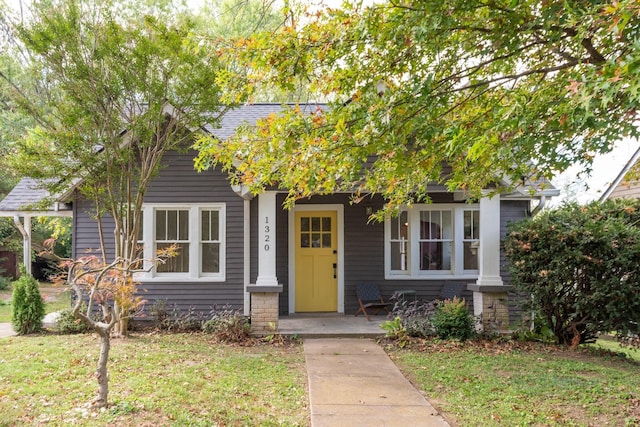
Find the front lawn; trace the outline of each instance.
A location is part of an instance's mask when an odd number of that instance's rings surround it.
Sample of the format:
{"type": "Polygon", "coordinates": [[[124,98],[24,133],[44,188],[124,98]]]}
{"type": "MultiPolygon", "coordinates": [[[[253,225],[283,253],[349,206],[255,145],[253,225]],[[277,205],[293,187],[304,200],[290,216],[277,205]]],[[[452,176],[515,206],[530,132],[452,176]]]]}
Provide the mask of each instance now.
{"type": "Polygon", "coordinates": [[[540,345],[535,343],[451,342],[425,341],[406,350],[392,350],[391,356],[408,378],[425,392],[430,401],[456,426],[593,426],[608,425],[623,426],[640,426],[640,363],[592,348],[581,348],[575,351],[566,350],[560,347],[540,345]]]}
{"type": "Polygon", "coordinates": [[[110,408],[99,412],[88,411],[86,404],[95,396],[97,385],[94,374],[99,348],[96,336],[87,334],[74,336],[50,335],[3,338],[0,342],[0,426],[53,425],[107,426],[154,426],[177,425],[202,426],[222,425],[309,426],[309,413],[306,392],[306,369],[301,345],[281,346],[259,345],[246,347],[215,344],[207,334],[139,334],[127,339],[113,340],[110,358],[110,408]]]}

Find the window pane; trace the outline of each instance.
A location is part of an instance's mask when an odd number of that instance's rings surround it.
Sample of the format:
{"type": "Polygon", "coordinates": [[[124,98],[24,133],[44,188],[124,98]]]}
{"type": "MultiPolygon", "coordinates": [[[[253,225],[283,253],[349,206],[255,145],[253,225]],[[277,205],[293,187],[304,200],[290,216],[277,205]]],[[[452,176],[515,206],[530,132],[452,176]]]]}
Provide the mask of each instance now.
{"type": "MultiPolygon", "coordinates": [[[[174,257],[167,259],[164,264],[160,263],[157,267],[157,272],[189,272],[189,245],[186,243],[178,243],[176,245],[178,249],[178,254],[174,257]]],[[[168,247],[172,245],[171,243],[158,243],[157,246],[158,249],[163,249],[168,247]]]]}
{"type": "Polygon", "coordinates": [[[177,219],[178,211],[172,210],[167,211],[167,233],[166,240],[177,240],[178,234],[178,228],[177,219]]]}
{"type": "Polygon", "coordinates": [[[202,211],[201,214],[201,240],[204,241],[213,240],[211,239],[210,218],[211,212],[209,211],[202,211]]]}
{"type": "Polygon", "coordinates": [[[201,230],[202,235],[201,240],[204,241],[219,241],[219,211],[201,211],[201,230]]]}
{"type": "Polygon", "coordinates": [[[320,239],[320,233],[312,233],[311,239],[312,243],[312,247],[317,247],[315,248],[321,247],[320,244],[321,244],[320,239]]]}
{"type": "Polygon", "coordinates": [[[202,247],[202,273],[216,273],[220,272],[219,251],[219,243],[203,243],[201,247],[202,247]]]}
{"type": "Polygon", "coordinates": [[[331,234],[329,233],[323,233],[322,236],[322,248],[330,248],[331,246],[331,234]]]}
{"type": "Polygon", "coordinates": [[[436,242],[420,242],[420,270],[451,270],[451,254],[452,242],[443,242],[440,241],[436,242]]]}
{"type": "Polygon", "coordinates": [[[480,212],[478,211],[474,211],[473,220],[473,225],[474,232],[472,238],[474,239],[478,239],[480,238],[479,234],[480,226],[480,212]]]}
{"type": "Polygon", "coordinates": [[[408,247],[407,243],[403,241],[404,242],[391,242],[391,270],[402,271],[407,271],[407,261],[409,256],[408,251],[408,247]]]}
{"type": "Polygon", "coordinates": [[[212,211],[210,212],[211,220],[211,234],[210,239],[215,241],[219,241],[220,239],[219,235],[220,237],[219,211],[212,211]]]}
{"type": "Polygon", "coordinates": [[[477,248],[475,248],[471,245],[477,244],[477,242],[463,242],[464,250],[464,270],[478,270],[478,261],[477,248]]]}
{"type": "Polygon", "coordinates": [[[449,240],[453,238],[452,211],[441,211],[441,238],[449,240]]]}
{"type": "Polygon", "coordinates": [[[310,231],[310,218],[308,217],[301,217],[301,231],[310,231]]]}
{"type": "Polygon", "coordinates": [[[310,237],[309,233],[301,233],[301,247],[304,248],[309,248],[310,246],[310,237]]]}
{"type": "Polygon", "coordinates": [[[311,220],[312,231],[320,231],[320,218],[318,217],[312,217],[311,220]]]}
{"type": "Polygon", "coordinates": [[[189,240],[189,211],[178,211],[179,215],[178,219],[179,233],[178,240],[189,240]]]}
{"type": "Polygon", "coordinates": [[[331,218],[329,217],[323,217],[322,220],[322,231],[327,232],[327,231],[331,231],[331,218]]]}
{"type": "Polygon", "coordinates": [[[156,240],[167,240],[166,227],[166,217],[167,211],[163,210],[156,210],[156,240]]]}
{"type": "Polygon", "coordinates": [[[479,211],[464,211],[464,239],[479,239],[479,211]]]}

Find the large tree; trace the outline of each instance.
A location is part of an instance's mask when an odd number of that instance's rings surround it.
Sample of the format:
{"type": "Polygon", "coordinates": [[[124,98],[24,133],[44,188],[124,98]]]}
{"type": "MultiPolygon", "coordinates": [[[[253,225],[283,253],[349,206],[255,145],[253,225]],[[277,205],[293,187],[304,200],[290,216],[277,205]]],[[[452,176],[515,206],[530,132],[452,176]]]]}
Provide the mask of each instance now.
{"type": "Polygon", "coordinates": [[[329,100],[329,106],[312,113],[295,109],[278,117],[270,117],[221,146],[206,138],[200,141],[200,167],[218,162],[233,170],[237,179],[257,191],[275,183],[290,190],[290,200],[340,190],[383,194],[392,206],[427,199],[426,182],[446,183],[451,190],[464,190],[472,197],[496,183],[511,185],[548,178],[578,162],[588,171],[594,155],[609,151],[622,136],[638,136],[636,119],[640,95],[640,4],[634,0],[609,1],[501,0],[387,0],[363,6],[362,2],[344,3],[340,9],[311,9],[297,19],[294,15],[276,35],[269,33],[238,41],[234,48],[256,72],[256,81],[268,81],[287,89],[302,77],[318,97],[329,100]]]}
{"type": "Polygon", "coordinates": [[[12,16],[7,8],[0,17],[8,39],[6,46],[24,67],[28,81],[14,81],[5,69],[0,70],[11,104],[29,114],[36,123],[19,142],[13,165],[22,175],[39,178],[49,183],[52,192],[68,189],[70,185],[77,185],[77,191],[93,204],[101,235],[101,250],[99,254],[67,262],[69,283],[79,295],[73,311],[101,336],[102,348],[97,374],[100,386],[94,406],[107,405],[108,382],[106,369],[111,331],[126,334],[127,318],[138,305],[132,274],[142,268],[138,238],[141,222],[141,210],[147,185],[157,172],[163,155],[166,151],[187,148],[192,144],[192,131],[207,123],[214,124],[225,110],[221,100],[224,94],[218,80],[225,69],[214,46],[204,42],[196,30],[194,17],[183,9],[174,8],[171,2],[125,3],[114,1],[36,0],[19,16],[12,16]],[[92,316],[92,302],[102,305],[102,317],[96,321],[92,316]],[[90,304],[85,311],[80,311],[81,303],[88,300],[90,304]],[[105,228],[111,226],[115,228],[107,234],[105,228]]]}

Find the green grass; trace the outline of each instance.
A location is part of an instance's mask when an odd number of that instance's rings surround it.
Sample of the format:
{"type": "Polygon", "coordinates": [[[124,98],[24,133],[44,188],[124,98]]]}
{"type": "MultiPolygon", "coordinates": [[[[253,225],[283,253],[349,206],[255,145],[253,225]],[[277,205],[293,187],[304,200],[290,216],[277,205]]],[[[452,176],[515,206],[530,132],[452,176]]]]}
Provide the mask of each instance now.
{"type": "MultiPolygon", "coordinates": [[[[62,310],[70,307],[70,292],[69,290],[62,292],[62,289],[56,289],[57,300],[55,301],[46,293],[42,294],[45,300],[45,309],[46,313],[49,313],[62,310]]],[[[0,291],[0,322],[11,322],[12,312],[11,300],[12,292],[11,288],[6,290],[0,291]]],[[[48,283],[41,283],[41,287],[45,286],[47,290],[50,290],[52,285],[48,283]]]]}
{"type": "Polygon", "coordinates": [[[401,369],[436,405],[446,416],[460,426],[578,426],[597,425],[640,426],[640,364],[611,354],[585,349],[569,351],[555,347],[532,344],[515,344],[475,343],[450,344],[426,344],[419,352],[414,349],[393,351],[392,356],[401,369]]]}
{"type": "Polygon", "coordinates": [[[188,426],[234,425],[243,426],[309,425],[304,358],[301,346],[277,347],[262,345],[244,347],[215,344],[206,334],[144,334],[125,339],[113,340],[109,365],[111,406],[104,411],[90,412],[86,405],[94,396],[97,384],[94,375],[100,345],[94,335],[63,336],[51,335],[6,338],[1,341],[0,374],[0,427],[42,424],[53,426],[73,425],[86,426],[188,426]]]}

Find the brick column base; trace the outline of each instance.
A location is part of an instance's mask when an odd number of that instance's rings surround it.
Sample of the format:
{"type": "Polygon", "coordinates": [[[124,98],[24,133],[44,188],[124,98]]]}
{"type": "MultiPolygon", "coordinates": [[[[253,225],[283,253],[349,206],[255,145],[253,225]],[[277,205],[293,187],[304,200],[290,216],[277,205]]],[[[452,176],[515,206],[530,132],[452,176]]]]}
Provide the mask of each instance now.
{"type": "Polygon", "coordinates": [[[509,308],[508,303],[509,297],[506,291],[500,292],[490,291],[492,292],[474,291],[473,295],[474,301],[474,315],[480,319],[476,329],[482,332],[496,332],[500,333],[509,331],[509,308]]]}
{"type": "Polygon", "coordinates": [[[262,336],[274,333],[278,331],[279,307],[279,292],[254,292],[251,293],[251,334],[255,336],[262,336]]]}

